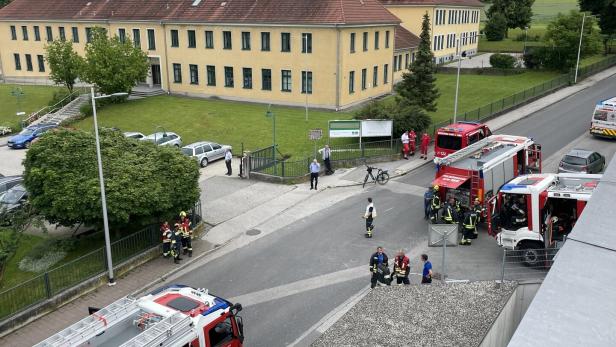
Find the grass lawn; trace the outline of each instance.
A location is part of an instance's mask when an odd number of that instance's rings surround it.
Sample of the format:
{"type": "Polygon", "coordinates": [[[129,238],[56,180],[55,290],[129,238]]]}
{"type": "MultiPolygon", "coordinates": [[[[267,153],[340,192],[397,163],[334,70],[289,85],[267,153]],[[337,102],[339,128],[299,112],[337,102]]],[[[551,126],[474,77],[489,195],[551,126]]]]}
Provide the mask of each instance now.
{"type": "Polygon", "coordinates": [[[44,241],[45,237],[43,236],[23,234],[20,243],[14,255],[10,259],[5,267],[2,279],[0,283],[0,288],[9,288],[14,285],[21,283],[35,276],[33,273],[21,271],[18,267],[19,263],[27,254],[31,249],[39,243],[44,241]]]}
{"type": "Polygon", "coordinates": [[[52,98],[54,91],[61,87],[45,86],[18,85],[8,84],[0,84],[0,105],[3,105],[0,109],[0,126],[4,125],[7,126],[16,127],[22,118],[17,116],[16,113],[21,111],[26,112],[26,115],[45,107],[52,98]],[[17,104],[16,97],[12,96],[11,93],[14,87],[19,87],[23,90],[24,94],[20,99],[20,105],[19,110],[17,104]]]}
{"type": "Polygon", "coordinates": [[[579,9],[578,2],[577,0],[535,0],[535,1],[532,7],[533,15],[533,23],[548,22],[559,13],[567,13],[572,10],[576,10],[579,9]]]}

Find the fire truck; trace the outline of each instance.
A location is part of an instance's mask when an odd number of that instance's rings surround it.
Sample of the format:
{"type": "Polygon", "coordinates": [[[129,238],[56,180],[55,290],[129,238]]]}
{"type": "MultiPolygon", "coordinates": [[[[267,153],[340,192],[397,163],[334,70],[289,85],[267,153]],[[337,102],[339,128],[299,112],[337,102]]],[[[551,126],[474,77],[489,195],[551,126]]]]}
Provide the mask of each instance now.
{"type": "Polygon", "coordinates": [[[598,174],[559,173],[561,174],[536,174],[520,176],[514,179],[502,187],[498,193],[488,201],[488,231],[491,235],[495,235],[498,245],[507,249],[518,249],[523,250],[521,258],[526,265],[535,265],[541,258],[540,249],[558,247],[571,230],[579,218],[602,176],[598,174]]]}
{"type": "Polygon", "coordinates": [[[435,134],[435,157],[444,157],[461,149],[479,141],[491,135],[491,130],[484,124],[477,122],[465,121],[461,121],[438,129],[435,134]]]}
{"type": "Polygon", "coordinates": [[[230,347],[241,347],[244,339],[242,318],[236,314],[242,309],[240,304],[232,304],[226,300],[210,294],[205,290],[176,284],[163,287],[137,299],[129,296],[118,300],[107,306],[92,313],[87,317],[39,343],[36,347],[60,346],[64,347],[83,346],[135,347],[140,346],[209,347],[219,346],[230,347]]]}
{"type": "Polygon", "coordinates": [[[601,137],[616,138],[616,97],[615,97],[601,101],[596,104],[591,123],[590,134],[601,137]]]}
{"type": "Polygon", "coordinates": [[[492,135],[486,138],[468,146],[443,158],[435,158],[434,161],[437,167],[436,177],[432,185],[439,185],[439,192],[442,201],[446,201],[450,198],[457,198],[463,207],[469,208],[476,197],[482,204],[511,179],[525,173],[534,172],[541,172],[541,146],[535,143],[531,138],[509,135],[492,135]]]}

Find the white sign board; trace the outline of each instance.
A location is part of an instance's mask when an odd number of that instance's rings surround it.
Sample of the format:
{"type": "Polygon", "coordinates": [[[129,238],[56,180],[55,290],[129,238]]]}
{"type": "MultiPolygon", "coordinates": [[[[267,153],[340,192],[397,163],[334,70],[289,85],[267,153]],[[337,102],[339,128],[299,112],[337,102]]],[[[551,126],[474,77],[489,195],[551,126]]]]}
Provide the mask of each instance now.
{"type": "Polygon", "coordinates": [[[388,137],[392,136],[393,128],[393,120],[363,120],[361,123],[361,137],[388,137]]]}

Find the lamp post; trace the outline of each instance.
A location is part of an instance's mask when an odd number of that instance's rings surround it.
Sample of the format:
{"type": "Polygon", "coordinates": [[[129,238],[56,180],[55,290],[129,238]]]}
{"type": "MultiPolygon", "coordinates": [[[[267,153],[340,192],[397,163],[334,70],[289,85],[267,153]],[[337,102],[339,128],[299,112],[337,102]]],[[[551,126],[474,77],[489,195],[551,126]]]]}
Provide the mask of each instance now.
{"type": "Polygon", "coordinates": [[[580,59],[581,51],[581,47],[582,43],[584,26],[585,22],[586,13],[584,11],[583,15],[582,24],[580,32],[580,36],[578,49],[576,67],[575,72],[574,83],[577,83],[578,72],[580,59]]]}
{"type": "Polygon", "coordinates": [[[157,131],[158,129],[162,129],[163,131],[163,139],[166,135],[166,129],[162,126],[159,125],[155,127],[154,138],[154,144],[157,145],[157,131]]]}
{"type": "Polygon", "coordinates": [[[466,56],[466,52],[464,52],[460,53],[460,40],[458,37],[457,41],[456,52],[458,60],[457,70],[456,87],[454,106],[453,123],[456,123],[458,105],[459,81],[460,77],[461,62],[462,58],[466,56]]]}
{"type": "Polygon", "coordinates": [[[526,26],[524,27],[525,33],[525,38],[524,43],[523,54],[524,56],[526,52],[527,40],[527,36],[528,28],[530,27],[526,26]]]}
{"type": "Polygon", "coordinates": [[[273,124],[273,146],[272,150],[274,167],[274,175],[277,175],[277,169],[275,157],[276,157],[276,119],[275,115],[276,114],[271,111],[271,104],[269,104],[266,113],[266,117],[271,118],[272,118],[273,124]]]}
{"type": "Polygon", "coordinates": [[[92,85],[91,90],[91,100],[92,104],[95,135],[96,149],[101,196],[101,202],[102,206],[104,230],[106,254],[108,271],[109,282],[108,285],[111,286],[116,285],[113,273],[112,257],[108,222],[106,200],[101,154],[99,134],[97,121],[96,100],[110,97],[125,96],[129,93],[116,93],[109,95],[105,95],[95,96],[94,88],[92,85]]]}

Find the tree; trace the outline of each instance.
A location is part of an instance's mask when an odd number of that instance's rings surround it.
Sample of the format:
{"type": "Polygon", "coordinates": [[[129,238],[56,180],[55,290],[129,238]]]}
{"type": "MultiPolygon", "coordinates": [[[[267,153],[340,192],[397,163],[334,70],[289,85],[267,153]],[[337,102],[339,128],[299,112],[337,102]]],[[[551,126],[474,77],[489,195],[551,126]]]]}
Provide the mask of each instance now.
{"type": "MultiPolygon", "coordinates": [[[[550,54],[547,56],[546,67],[551,68],[558,68],[565,70],[574,67],[576,62],[582,22],[582,14],[578,11],[571,11],[568,15],[560,14],[551,22],[548,25],[545,36],[547,47],[551,47],[550,54]]],[[[584,24],[583,37],[580,55],[583,57],[595,54],[600,51],[601,38],[597,28],[595,18],[587,16],[584,24]]]]}
{"type": "Polygon", "coordinates": [[[392,134],[397,137],[407,130],[412,129],[418,132],[425,130],[431,123],[431,119],[423,109],[416,105],[407,103],[405,99],[398,99],[392,102],[390,101],[377,101],[369,103],[358,111],[355,115],[355,119],[389,119],[393,120],[394,129],[392,134]]]}
{"type": "Polygon", "coordinates": [[[1,8],[7,5],[12,1],[10,0],[0,0],[0,8],[1,8]]]}
{"type": "Polygon", "coordinates": [[[430,31],[430,20],[427,11],[423,17],[422,28],[418,50],[415,61],[410,65],[408,70],[402,74],[402,81],[396,85],[396,90],[400,98],[405,99],[407,105],[415,105],[427,111],[437,111],[436,99],[440,96],[435,83],[436,79],[434,76],[435,69],[434,58],[431,48],[430,31]]]}
{"type": "MultiPolygon", "coordinates": [[[[137,226],[153,222],[158,218],[164,218],[177,215],[178,211],[190,209],[200,197],[198,183],[199,173],[198,164],[174,148],[156,146],[149,142],[141,142],[125,138],[119,131],[103,130],[101,134],[101,143],[103,167],[105,179],[107,206],[110,225],[118,229],[128,225],[137,226]]],[[[24,162],[25,170],[24,183],[30,194],[30,200],[33,208],[50,222],[68,226],[83,223],[87,225],[102,226],[101,204],[94,134],[78,130],[58,130],[47,134],[31,147],[24,162]]]]}
{"type": "Polygon", "coordinates": [[[65,40],[56,40],[45,47],[46,53],[46,59],[50,68],[50,78],[57,84],[61,84],[65,85],[70,93],[72,93],[75,82],[79,75],[84,63],[83,58],[74,51],[72,42],[65,40]]]}
{"type": "Polygon", "coordinates": [[[490,57],[489,61],[491,66],[495,68],[506,69],[513,69],[515,66],[516,60],[517,59],[512,56],[507,54],[492,54],[490,57]]]}
{"type": "MultiPolygon", "coordinates": [[[[532,6],[535,0],[493,0],[491,5],[487,12],[488,18],[491,18],[498,13],[503,15],[506,19],[508,29],[518,28],[523,29],[526,27],[530,26],[533,14],[532,11],[532,6]]],[[[505,32],[505,36],[507,36],[507,32],[505,32]]]]}
{"type": "Polygon", "coordinates": [[[505,38],[507,31],[507,21],[504,15],[499,13],[495,13],[495,14],[491,16],[485,26],[484,30],[486,37],[487,41],[501,41],[505,38]]]}
{"type": "Polygon", "coordinates": [[[580,9],[583,11],[588,11],[595,15],[599,15],[599,26],[603,36],[604,54],[610,53],[609,41],[613,39],[616,35],[616,0],[579,0],[580,9]]]}
{"type": "Polygon", "coordinates": [[[105,29],[100,28],[94,28],[92,31],[92,41],[86,45],[85,63],[82,72],[82,79],[97,86],[100,91],[105,94],[110,94],[120,92],[130,92],[133,87],[147,76],[149,66],[147,56],[141,49],[135,48],[128,38],[123,44],[117,36],[109,38],[105,29]]]}

